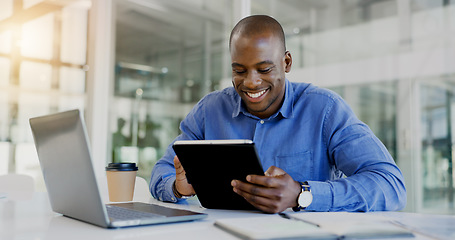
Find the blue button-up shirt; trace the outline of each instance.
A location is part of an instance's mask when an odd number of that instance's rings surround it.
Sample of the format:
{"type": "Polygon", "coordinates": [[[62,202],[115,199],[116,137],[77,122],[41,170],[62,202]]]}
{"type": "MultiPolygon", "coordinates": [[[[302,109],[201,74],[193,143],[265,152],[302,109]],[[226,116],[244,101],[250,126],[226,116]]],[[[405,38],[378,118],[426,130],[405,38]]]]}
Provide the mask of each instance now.
{"type": "MultiPolygon", "coordinates": [[[[265,172],[272,164],[286,171],[294,180],[302,182],[308,181],[313,195],[313,201],[307,210],[322,211],[364,211],[397,210],[402,209],[406,202],[406,192],[402,173],[385,147],[366,125],[358,119],[342,98],[330,90],[319,88],[311,84],[290,82],[286,79],[286,90],[283,105],[277,113],[266,119],[261,119],[249,113],[244,106],[240,97],[232,87],[205,95],[180,124],[181,134],[174,140],[203,139],[250,139],[254,141],[265,172]]],[[[172,190],[172,185],[175,179],[175,170],[173,166],[174,151],[170,144],[164,156],[153,167],[150,189],[153,196],[163,201],[177,202],[172,190]]]]}

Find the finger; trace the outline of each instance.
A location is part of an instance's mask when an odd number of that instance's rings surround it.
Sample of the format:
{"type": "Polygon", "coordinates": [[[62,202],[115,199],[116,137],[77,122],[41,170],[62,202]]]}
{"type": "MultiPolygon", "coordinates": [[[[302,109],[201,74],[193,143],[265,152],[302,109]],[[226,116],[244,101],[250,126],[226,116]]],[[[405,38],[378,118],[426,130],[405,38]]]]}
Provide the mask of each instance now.
{"type": "Polygon", "coordinates": [[[186,184],[188,184],[187,177],[186,178],[186,173],[177,156],[175,156],[174,159],[174,165],[176,173],[176,182],[178,183],[182,182],[186,184]]]}
{"type": "Polygon", "coordinates": [[[177,168],[181,168],[182,167],[180,162],[177,156],[178,155],[175,155],[173,160],[174,164],[174,166],[177,170],[177,168]]]}
{"type": "Polygon", "coordinates": [[[270,200],[260,197],[252,195],[246,192],[241,191],[241,190],[238,189],[234,191],[248,202],[256,208],[262,211],[267,211],[268,207],[269,203],[270,205],[270,200]]]}
{"type": "Polygon", "coordinates": [[[195,194],[195,192],[191,184],[189,184],[187,179],[186,177],[186,173],[177,156],[175,156],[173,162],[174,160],[174,165],[176,173],[176,178],[175,185],[176,189],[180,194],[185,195],[191,195],[195,194]]]}
{"type": "Polygon", "coordinates": [[[244,191],[239,188],[234,188],[234,192],[235,192],[256,208],[264,212],[272,213],[276,213],[282,211],[277,204],[278,202],[271,199],[267,197],[251,194],[250,192],[244,191]]]}
{"type": "Polygon", "coordinates": [[[236,180],[233,180],[232,185],[234,188],[234,190],[239,190],[240,192],[247,193],[248,195],[261,197],[264,198],[271,198],[275,194],[274,190],[276,189],[272,188],[268,188],[257,185],[251,184],[249,183],[236,180]]]}
{"type": "Polygon", "coordinates": [[[177,156],[175,156],[174,159],[174,165],[176,172],[177,175],[180,175],[185,174],[185,171],[179,160],[177,156]]]}
{"type": "Polygon", "coordinates": [[[273,177],[282,175],[286,174],[286,172],[280,168],[279,168],[275,166],[271,166],[265,173],[265,176],[269,176],[273,177]]]}
{"type": "Polygon", "coordinates": [[[283,179],[284,179],[288,176],[285,172],[285,174],[273,177],[266,176],[252,175],[248,175],[246,179],[248,182],[253,184],[263,186],[269,188],[278,188],[283,186],[283,179]]]}

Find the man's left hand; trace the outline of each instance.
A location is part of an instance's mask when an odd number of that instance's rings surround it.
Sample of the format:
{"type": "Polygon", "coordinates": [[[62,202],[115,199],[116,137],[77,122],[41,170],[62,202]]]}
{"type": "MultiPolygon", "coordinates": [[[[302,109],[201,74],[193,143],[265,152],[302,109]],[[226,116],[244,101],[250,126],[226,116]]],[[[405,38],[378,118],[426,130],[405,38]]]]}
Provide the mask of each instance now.
{"type": "Polygon", "coordinates": [[[231,183],[235,192],[246,199],[251,204],[259,210],[270,213],[276,213],[281,212],[288,208],[297,206],[297,199],[301,191],[301,187],[299,183],[293,180],[292,177],[283,170],[272,165],[265,173],[265,176],[253,175],[248,175],[245,182],[238,180],[233,180],[231,183]]]}

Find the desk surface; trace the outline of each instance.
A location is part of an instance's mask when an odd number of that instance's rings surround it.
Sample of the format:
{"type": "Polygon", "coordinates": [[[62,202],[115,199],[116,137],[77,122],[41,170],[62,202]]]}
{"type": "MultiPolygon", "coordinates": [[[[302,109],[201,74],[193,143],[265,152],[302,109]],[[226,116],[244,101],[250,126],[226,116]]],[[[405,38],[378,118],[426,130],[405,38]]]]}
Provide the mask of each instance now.
{"type": "MultiPolygon", "coordinates": [[[[21,239],[65,239],[69,240],[76,239],[152,239],[215,239],[219,240],[228,239],[239,239],[219,229],[213,225],[214,221],[221,218],[248,217],[259,216],[263,215],[262,213],[247,211],[211,210],[200,207],[197,200],[190,200],[185,204],[179,204],[163,203],[151,198],[144,202],[156,203],[160,205],[186,209],[207,213],[209,218],[199,221],[137,227],[121,229],[106,229],[65,217],[52,211],[48,198],[46,193],[38,192],[33,195],[29,200],[9,201],[6,199],[0,199],[0,239],[8,239],[12,240],[21,239]]],[[[431,237],[417,233],[415,238],[404,238],[408,239],[455,239],[455,216],[429,215],[395,212],[373,213],[374,214],[381,214],[404,223],[409,222],[413,223],[415,228],[419,228],[419,224],[424,225],[433,219],[443,222],[448,224],[436,231],[442,232],[442,237],[431,237]]]]}

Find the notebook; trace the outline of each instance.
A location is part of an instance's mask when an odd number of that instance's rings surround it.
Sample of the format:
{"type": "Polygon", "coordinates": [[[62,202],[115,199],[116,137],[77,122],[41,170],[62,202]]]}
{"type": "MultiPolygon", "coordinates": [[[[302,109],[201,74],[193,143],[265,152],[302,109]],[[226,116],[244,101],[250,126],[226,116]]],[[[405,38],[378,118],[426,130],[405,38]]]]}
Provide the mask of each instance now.
{"type": "Polygon", "coordinates": [[[30,123],[40,164],[42,170],[52,209],[56,212],[68,217],[106,228],[114,228],[195,220],[205,218],[206,214],[183,210],[170,208],[157,205],[137,202],[131,202],[112,204],[104,204],[101,197],[92,162],[86,129],[82,114],[79,109],[30,119],[30,123]],[[117,217],[112,214],[120,214],[122,217],[117,217]]]}
{"type": "Polygon", "coordinates": [[[264,171],[259,159],[254,143],[250,140],[240,139],[232,139],[230,140],[191,140],[177,141],[173,144],[173,148],[182,165],[185,170],[187,179],[192,185],[202,206],[206,208],[215,209],[248,210],[257,210],[254,206],[249,203],[242,197],[233,191],[233,189],[230,182],[234,179],[245,181],[248,174],[264,175],[264,171]]]}
{"type": "Polygon", "coordinates": [[[301,212],[296,214],[289,214],[283,213],[276,215],[267,215],[259,217],[235,218],[219,219],[214,222],[216,226],[226,231],[243,239],[254,239],[258,240],[269,239],[341,239],[374,239],[403,238],[413,238],[414,234],[411,231],[393,224],[389,219],[365,213],[321,212],[301,212]]]}

